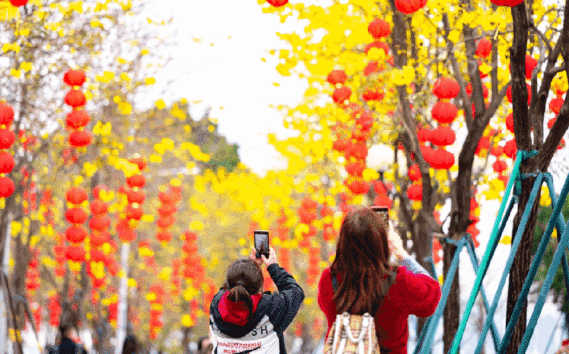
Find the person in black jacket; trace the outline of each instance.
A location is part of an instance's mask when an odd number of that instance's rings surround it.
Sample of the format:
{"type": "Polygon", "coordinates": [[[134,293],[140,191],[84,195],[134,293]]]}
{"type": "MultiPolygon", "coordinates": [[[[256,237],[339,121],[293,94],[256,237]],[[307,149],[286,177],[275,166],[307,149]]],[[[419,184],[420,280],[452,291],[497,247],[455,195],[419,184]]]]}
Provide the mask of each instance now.
{"type": "Polygon", "coordinates": [[[213,353],[218,354],[240,353],[244,354],[252,352],[256,354],[268,353],[275,354],[286,354],[284,339],[283,333],[295,317],[305,297],[304,292],[292,276],[284,269],[278,265],[275,251],[271,247],[268,260],[263,254],[261,259],[255,259],[255,250],[249,259],[241,259],[234,262],[228,268],[225,284],[213,298],[210,308],[210,328],[212,337],[213,353]],[[263,262],[267,267],[268,272],[279,292],[272,294],[268,292],[261,293],[263,288],[263,275],[261,269],[263,262]]]}
{"type": "Polygon", "coordinates": [[[87,351],[81,346],[72,341],[69,337],[72,326],[64,324],[59,326],[60,335],[61,337],[61,341],[59,345],[59,350],[58,354],[87,354],[87,351]]]}

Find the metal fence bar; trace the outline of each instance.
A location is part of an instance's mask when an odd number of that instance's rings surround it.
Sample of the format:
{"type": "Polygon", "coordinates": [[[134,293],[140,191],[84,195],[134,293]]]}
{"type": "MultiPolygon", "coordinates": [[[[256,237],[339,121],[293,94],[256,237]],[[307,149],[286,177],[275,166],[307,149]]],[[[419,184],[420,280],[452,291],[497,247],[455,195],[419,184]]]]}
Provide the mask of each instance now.
{"type": "Polygon", "coordinates": [[[441,300],[434,313],[428,327],[424,343],[419,353],[426,354],[430,352],[436,329],[445,307],[454,277],[458,268],[460,252],[466,243],[465,238],[463,238],[457,243],[457,248],[442,289],[441,300]]]}
{"type": "Polygon", "coordinates": [[[520,173],[520,167],[522,159],[526,157],[527,153],[524,151],[518,151],[513,169],[505,191],[504,196],[497,215],[489,241],[489,246],[486,250],[477,273],[476,279],[472,290],[464,313],[454,340],[453,345],[449,353],[454,354],[458,352],[459,346],[465,331],[467,321],[470,316],[471,312],[482,283],[482,281],[488,269],[490,260],[494,253],[494,249],[493,245],[497,243],[499,237],[498,232],[502,223],[502,218],[514,184],[520,173]]]}
{"type": "MultiPolygon", "coordinates": [[[[468,238],[467,248],[475,273],[478,271],[478,259],[475,252],[475,248],[471,237],[468,238]]],[[[494,347],[496,351],[498,350],[500,341],[500,337],[495,323],[492,318],[491,329],[494,347]]],[[[490,304],[488,300],[483,286],[481,286],[481,294],[486,313],[489,313],[490,304]]]]}
{"type": "MultiPolygon", "coordinates": [[[[559,243],[559,239],[564,232],[566,222],[562,213],[564,203],[566,197],[562,198],[560,193],[560,199],[563,199],[561,211],[557,220],[556,226],[557,230],[557,240],[559,243]]],[[[545,173],[546,181],[549,190],[550,198],[552,202],[552,206],[558,203],[557,197],[555,194],[553,179],[550,173],[545,173]]],[[[564,251],[562,258],[562,263],[564,275],[564,279],[567,292],[569,295],[569,265],[566,253],[564,251]]]]}
{"type": "Polygon", "coordinates": [[[536,275],[550,240],[554,228],[558,223],[560,214],[569,190],[569,177],[564,185],[558,200],[553,199],[552,202],[555,200],[555,206],[539,245],[531,264],[530,269],[526,278],[520,294],[508,323],[504,337],[504,339],[500,346],[498,353],[504,353],[510,341],[515,326],[518,321],[524,304],[527,300],[530,288],[536,275]]]}
{"type": "MultiPolygon", "coordinates": [[[[487,315],[484,326],[481,332],[475,353],[479,353],[482,348],[493,317],[496,310],[504,287],[520,243],[534,203],[538,192],[540,190],[544,175],[540,173],[537,177],[532,189],[530,196],[515,236],[506,265],[501,278],[490,310],[487,315]]],[[[459,347],[462,336],[456,335],[450,353],[456,353],[452,351],[459,347]]],[[[461,321],[465,327],[468,320],[468,317],[464,316],[461,321]]]]}
{"type": "MultiPolygon", "coordinates": [[[[540,291],[539,296],[534,308],[532,315],[528,324],[518,351],[518,354],[522,354],[526,352],[533,333],[547,296],[552,284],[554,276],[561,261],[562,256],[565,252],[569,239],[569,229],[567,226],[559,243],[555,252],[552,262],[540,291]]],[[[569,189],[569,186],[564,185],[564,190],[567,186],[569,189]]]]}

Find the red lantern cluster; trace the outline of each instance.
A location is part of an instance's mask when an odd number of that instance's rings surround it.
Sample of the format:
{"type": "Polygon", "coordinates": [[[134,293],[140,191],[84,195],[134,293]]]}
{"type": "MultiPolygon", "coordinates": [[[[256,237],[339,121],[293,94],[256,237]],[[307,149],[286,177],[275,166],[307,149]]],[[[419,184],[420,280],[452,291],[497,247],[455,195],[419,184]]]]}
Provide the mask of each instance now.
{"type": "Polygon", "coordinates": [[[31,258],[29,262],[28,261],[28,266],[26,274],[26,279],[25,279],[27,291],[31,292],[32,297],[36,290],[40,288],[40,273],[38,267],[39,263],[38,258],[39,250],[31,250],[31,258]]]}
{"type": "Polygon", "coordinates": [[[160,206],[158,209],[159,217],[156,222],[159,231],[157,232],[156,237],[163,245],[167,244],[172,238],[172,233],[168,230],[172,227],[176,220],[175,214],[177,211],[177,204],[181,199],[181,189],[170,185],[167,192],[160,192],[159,195],[160,206]]]}
{"type": "Polygon", "coordinates": [[[303,233],[301,239],[299,243],[299,247],[304,248],[309,247],[312,243],[312,241],[317,234],[318,230],[314,223],[318,218],[318,210],[319,204],[308,196],[302,198],[301,205],[297,211],[300,218],[300,222],[303,224],[308,225],[308,232],[303,233]]]}
{"type": "Polygon", "coordinates": [[[182,271],[183,277],[188,280],[191,280],[197,287],[205,281],[206,270],[203,264],[203,257],[198,254],[198,249],[197,240],[198,236],[195,232],[184,232],[185,241],[182,247],[183,254],[182,259],[183,266],[182,271]]]}
{"type": "Polygon", "coordinates": [[[75,262],[84,262],[86,253],[84,246],[84,241],[88,234],[87,229],[82,225],[87,221],[88,215],[82,207],[81,204],[88,199],[88,194],[82,187],[71,187],[66,194],[66,201],[73,206],[66,211],[65,216],[66,220],[72,225],[66,230],[65,235],[67,240],[71,245],[66,248],[66,256],[67,260],[75,262]]]}
{"type": "Polygon", "coordinates": [[[58,327],[59,325],[59,321],[61,313],[61,307],[59,303],[59,299],[58,295],[53,295],[49,297],[48,305],[49,319],[49,324],[54,327],[58,327]]]}
{"type": "Polygon", "coordinates": [[[163,306],[166,301],[166,291],[164,285],[159,283],[151,286],[150,289],[150,293],[154,294],[154,298],[149,300],[151,307],[149,314],[150,316],[149,320],[150,330],[150,339],[156,340],[164,324],[163,321],[163,306]]]}
{"type": "Polygon", "coordinates": [[[69,144],[75,148],[85,147],[91,144],[93,138],[91,132],[85,129],[90,121],[90,117],[84,109],[86,102],[86,98],[80,87],[85,83],[86,76],[83,70],[74,70],[70,69],[65,73],[63,81],[72,88],[66,95],[64,99],[65,104],[72,107],[72,111],[67,115],[66,120],[67,129],[70,129],[69,144]]]}
{"type": "Polygon", "coordinates": [[[0,101],[0,198],[8,198],[15,192],[15,186],[13,181],[5,175],[11,173],[15,165],[14,157],[6,150],[12,146],[15,141],[15,134],[9,129],[14,119],[14,111],[12,107],[6,103],[0,101]]]}
{"type": "Polygon", "coordinates": [[[337,137],[344,136],[351,136],[345,140],[346,144],[343,150],[346,163],[345,168],[349,177],[343,182],[354,195],[360,195],[368,193],[371,184],[363,179],[363,172],[366,168],[366,160],[368,153],[368,142],[370,138],[374,120],[371,112],[356,105],[347,107],[348,111],[354,119],[351,123],[353,127],[350,132],[345,126],[340,132],[336,131],[337,137]]]}
{"type": "Polygon", "coordinates": [[[120,218],[117,224],[117,230],[119,238],[122,242],[131,242],[135,240],[137,235],[135,229],[139,221],[142,217],[144,213],[141,205],[145,202],[146,196],[142,188],[146,185],[146,179],[142,172],[146,165],[145,163],[140,163],[138,155],[134,159],[130,159],[129,162],[136,164],[138,168],[138,173],[130,177],[126,178],[126,186],[122,186],[118,191],[126,195],[128,203],[124,211],[124,216],[120,218]]]}
{"type": "Polygon", "coordinates": [[[308,259],[307,282],[308,286],[315,286],[318,281],[321,272],[319,263],[321,262],[321,258],[320,254],[321,252],[320,248],[316,247],[309,247],[308,252],[308,259]]]}

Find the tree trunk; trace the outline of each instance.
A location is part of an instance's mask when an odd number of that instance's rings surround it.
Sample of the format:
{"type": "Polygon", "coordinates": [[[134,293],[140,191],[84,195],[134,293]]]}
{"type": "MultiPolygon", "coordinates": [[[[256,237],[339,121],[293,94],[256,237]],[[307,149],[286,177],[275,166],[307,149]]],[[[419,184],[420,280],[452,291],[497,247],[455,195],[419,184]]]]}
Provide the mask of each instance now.
{"type": "Polygon", "coordinates": [[[190,327],[183,327],[183,334],[182,343],[183,353],[186,354],[190,354],[191,352],[189,348],[190,339],[190,335],[192,328],[190,327]]]}
{"type": "MultiPolygon", "coordinates": [[[[518,299],[530,267],[531,261],[531,252],[533,236],[537,218],[537,213],[539,206],[539,193],[534,204],[527,224],[523,233],[521,241],[510,272],[508,292],[506,323],[509,323],[513,310],[518,299]]],[[[517,353],[520,344],[526,329],[527,317],[527,300],[526,300],[515,328],[509,345],[506,353],[517,353]]],[[[513,223],[513,235],[516,235],[521,219],[523,213],[526,207],[535,179],[536,178],[530,178],[522,180],[522,192],[519,203],[518,210],[513,223]]]]}
{"type": "MultiPolygon", "coordinates": [[[[443,337],[444,347],[444,353],[450,352],[449,351],[459,326],[460,314],[460,303],[459,268],[457,268],[445,308],[443,313],[444,333],[443,337]]],[[[452,261],[456,252],[456,246],[448,243],[443,243],[442,247],[443,249],[443,274],[447,274],[450,269],[452,261]]],[[[457,354],[461,352],[458,350],[457,354]]]]}

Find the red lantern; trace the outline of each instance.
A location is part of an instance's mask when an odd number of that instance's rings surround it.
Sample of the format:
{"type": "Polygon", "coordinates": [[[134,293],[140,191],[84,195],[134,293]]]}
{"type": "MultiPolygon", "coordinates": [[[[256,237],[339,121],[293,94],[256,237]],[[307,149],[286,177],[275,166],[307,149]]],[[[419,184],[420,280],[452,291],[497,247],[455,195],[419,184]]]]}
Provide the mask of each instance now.
{"type": "Polygon", "coordinates": [[[420,181],[422,177],[422,174],[418,165],[419,164],[414,164],[409,168],[408,173],[408,177],[409,177],[411,181],[415,182],[416,181],[420,181]]]}
{"type": "Polygon", "coordinates": [[[161,242],[169,242],[173,237],[172,233],[168,231],[163,230],[156,233],[156,239],[161,242]]]}
{"type": "Polygon", "coordinates": [[[497,160],[493,165],[493,170],[498,173],[501,173],[507,170],[507,164],[505,161],[497,160]]]}
{"type": "Polygon", "coordinates": [[[431,130],[423,128],[422,128],[417,131],[418,142],[426,142],[430,141],[431,134],[431,130]]]}
{"type": "Polygon", "coordinates": [[[88,199],[88,194],[83,188],[79,187],[72,187],[67,191],[66,195],[66,199],[69,203],[73,204],[78,205],[82,203],[86,200],[88,199]]]}
{"type": "Polygon", "coordinates": [[[348,159],[351,157],[353,157],[359,160],[365,160],[368,154],[368,149],[366,145],[364,144],[357,143],[357,144],[349,144],[345,150],[345,158],[348,159]]]}
{"type": "Polygon", "coordinates": [[[513,133],[514,133],[514,126],[513,113],[511,113],[507,115],[506,120],[506,126],[509,131],[513,133]]]}
{"type": "Polygon", "coordinates": [[[70,69],[64,74],[64,78],[63,81],[70,86],[81,86],[85,83],[86,79],[86,75],[84,71],[82,70],[74,70],[70,69]]]}
{"type": "Polygon", "coordinates": [[[505,144],[504,148],[504,152],[508,157],[513,158],[514,158],[517,152],[517,145],[515,139],[512,139],[505,144]]]}
{"type": "Polygon", "coordinates": [[[76,131],[72,132],[69,136],[69,141],[70,145],[76,148],[81,147],[85,147],[91,144],[93,137],[91,133],[90,132],[85,130],[80,130],[82,131],[76,131]]]}
{"type": "Polygon", "coordinates": [[[477,44],[476,55],[483,58],[487,58],[491,53],[492,49],[492,45],[491,41],[486,38],[482,38],[477,44]]]}
{"type": "Polygon", "coordinates": [[[345,74],[344,70],[333,70],[328,74],[327,79],[328,82],[333,85],[339,84],[343,84],[345,83],[347,79],[347,75],[345,74]]]}
{"type": "Polygon", "coordinates": [[[496,146],[491,149],[491,155],[497,157],[499,157],[503,155],[504,154],[504,150],[503,147],[499,146],[496,146]]]}
{"type": "Polygon", "coordinates": [[[427,0],[395,0],[395,5],[397,9],[401,12],[405,14],[411,14],[417,11],[422,8],[427,4],[427,0]]]}
{"type": "Polygon", "coordinates": [[[90,117],[86,111],[84,110],[74,110],[67,115],[66,119],[66,123],[68,127],[76,129],[81,127],[85,127],[90,121],[90,117]]]}
{"type": "Polygon", "coordinates": [[[127,213],[127,218],[130,219],[140,220],[141,219],[143,215],[143,211],[142,208],[133,206],[134,205],[130,204],[125,208],[126,215],[127,213]]]}
{"type": "Polygon", "coordinates": [[[352,93],[351,89],[349,87],[343,86],[343,87],[335,89],[332,97],[335,103],[339,104],[343,104],[345,101],[349,99],[352,93]]]}
{"type": "Polygon", "coordinates": [[[88,216],[88,214],[81,208],[71,208],[66,211],[65,216],[66,220],[70,223],[75,224],[82,224],[87,220],[88,216]]]}
{"type": "Polygon", "coordinates": [[[11,147],[15,140],[15,135],[11,130],[7,129],[0,129],[0,149],[6,149],[11,147]]]}
{"type": "Polygon", "coordinates": [[[128,186],[132,188],[136,187],[141,188],[145,186],[146,182],[146,178],[142,174],[138,174],[127,178],[126,183],[127,181],[128,186]]]}
{"type": "Polygon", "coordinates": [[[391,30],[389,24],[385,21],[381,19],[375,19],[369,24],[368,28],[368,32],[372,35],[374,39],[378,39],[380,38],[389,36],[391,34],[391,30]]]}
{"type": "Polygon", "coordinates": [[[14,111],[12,107],[8,104],[3,102],[0,102],[0,125],[9,125],[13,122],[14,116],[14,111]]]}
{"type": "Polygon", "coordinates": [[[109,191],[109,188],[105,185],[98,185],[94,187],[92,192],[95,199],[99,199],[99,193],[103,190],[107,192],[109,191]]]}
{"type": "Polygon", "coordinates": [[[90,203],[90,207],[91,213],[95,215],[99,215],[106,214],[108,211],[108,204],[100,200],[94,200],[94,201],[90,203]]]}
{"type": "Polygon", "coordinates": [[[445,125],[441,125],[431,132],[431,137],[430,141],[437,146],[446,146],[451,145],[455,142],[456,138],[456,134],[455,133],[450,126],[445,125]]]}
{"type": "Polygon", "coordinates": [[[89,228],[94,231],[98,231],[101,232],[108,229],[111,225],[111,221],[109,217],[106,215],[102,215],[104,216],[98,216],[92,217],[89,221],[89,228]]]}
{"type": "Polygon", "coordinates": [[[156,223],[158,227],[163,228],[161,229],[166,229],[173,225],[175,223],[176,219],[172,216],[164,216],[158,218],[156,223]]]}
{"type": "Polygon", "coordinates": [[[361,177],[365,168],[365,164],[360,161],[355,162],[346,164],[345,168],[349,175],[361,177]]]}
{"type": "Polygon", "coordinates": [[[86,98],[84,94],[81,90],[71,89],[66,95],[64,99],[64,103],[74,108],[84,106],[86,103],[86,98]]]}
{"type": "Polygon", "coordinates": [[[491,0],[492,3],[498,6],[504,6],[513,7],[518,5],[522,3],[525,0],[491,0]]]}
{"type": "Polygon", "coordinates": [[[267,0],[268,3],[275,7],[281,7],[287,4],[288,2],[288,0],[267,0]]]}
{"type": "Polygon", "coordinates": [[[563,99],[559,97],[558,98],[552,99],[550,102],[549,106],[550,110],[556,114],[560,114],[559,113],[564,102],[564,99],[563,99]]]}
{"type": "Polygon", "coordinates": [[[443,149],[438,149],[430,154],[429,158],[425,157],[425,160],[435,169],[440,169],[445,170],[450,168],[454,165],[455,159],[453,154],[443,149]]]}
{"type": "Polygon", "coordinates": [[[384,195],[379,195],[374,198],[374,206],[380,206],[384,207],[391,208],[392,202],[390,198],[388,196],[384,195]]]}
{"type": "Polygon", "coordinates": [[[66,250],[66,258],[73,261],[78,262],[83,262],[85,259],[85,253],[86,253],[82,246],[81,246],[71,245],[73,246],[68,246],[66,250]]]}
{"type": "Polygon", "coordinates": [[[553,125],[555,124],[556,118],[553,118],[549,120],[548,123],[548,129],[552,129],[553,125]]]}
{"type": "Polygon", "coordinates": [[[375,90],[370,89],[366,89],[362,95],[363,100],[367,102],[370,101],[380,101],[384,99],[385,95],[385,94],[382,90],[378,89],[373,89],[375,90]]]}
{"type": "Polygon", "coordinates": [[[352,192],[353,193],[357,195],[366,194],[369,190],[369,183],[363,180],[356,180],[347,184],[348,187],[352,192]]]}
{"type": "Polygon", "coordinates": [[[67,239],[70,243],[77,244],[83,242],[85,238],[86,238],[88,234],[86,229],[82,226],[71,226],[66,230],[65,234],[67,239]]]}
{"type": "Polygon", "coordinates": [[[122,228],[117,227],[117,231],[119,236],[119,239],[123,242],[130,242],[135,240],[136,238],[136,232],[133,230],[126,227],[120,227],[122,228]]]}
{"type": "Polygon", "coordinates": [[[345,139],[341,139],[333,142],[333,149],[341,152],[346,150],[347,146],[348,148],[349,141],[345,139]]]}
{"type": "Polygon", "coordinates": [[[90,239],[90,244],[95,247],[98,247],[109,241],[111,236],[110,233],[106,232],[101,232],[99,233],[95,233],[91,234],[90,239]]]}
{"type": "Polygon", "coordinates": [[[133,203],[142,204],[145,200],[146,197],[144,192],[142,191],[129,190],[128,192],[127,190],[127,195],[128,203],[133,203]]]}
{"type": "Polygon", "coordinates": [[[456,106],[450,102],[446,102],[438,101],[433,107],[431,111],[432,117],[434,119],[440,124],[444,124],[451,123],[455,120],[458,114],[458,110],[456,106]]]}
{"type": "Polygon", "coordinates": [[[413,184],[408,188],[407,193],[408,198],[413,201],[422,201],[423,189],[421,184],[413,184]]]}
{"type": "Polygon", "coordinates": [[[451,99],[457,97],[460,91],[460,87],[458,83],[454,78],[448,77],[441,77],[434,82],[433,89],[433,94],[440,99],[451,99]]]}
{"type": "Polygon", "coordinates": [[[15,165],[15,163],[14,159],[12,155],[4,151],[0,152],[0,173],[2,173],[6,174],[12,172],[13,169],[15,165]]]}
{"type": "Polygon", "coordinates": [[[366,66],[366,67],[364,70],[364,74],[366,77],[372,74],[373,73],[379,72],[383,69],[381,69],[376,61],[370,61],[366,66]]]}
{"type": "Polygon", "coordinates": [[[172,204],[163,204],[158,210],[159,215],[162,216],[169,216],[176,212],[177,210],[176,206],[172,204]]]}
{"type": "Polygon", "coordinates": [[[16,7],[25,6],[28,2],[28,0],[10,0],[11,5],[16,7]]]}

